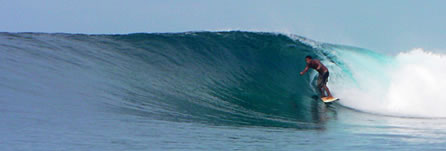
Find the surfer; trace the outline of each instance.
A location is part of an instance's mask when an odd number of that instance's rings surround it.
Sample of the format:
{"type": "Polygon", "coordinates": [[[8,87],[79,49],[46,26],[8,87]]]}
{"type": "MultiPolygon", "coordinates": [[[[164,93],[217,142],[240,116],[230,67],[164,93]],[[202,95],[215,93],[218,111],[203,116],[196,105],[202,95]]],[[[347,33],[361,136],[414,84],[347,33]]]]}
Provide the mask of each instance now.
{"type": "Polygon", "coordinates": [[[311,56],[307,56],[306,55],[305,60],[307,64],[304,70],[305,71],[300,72],[300,75],[304,75],[308,70],[310,68],[312,68],[316,70],[319,74],[317,82],[317,87],[319,90],[321,94],[321,98],[326,97],[326,96],[324,92],[324,89],[328,96],[328,98],[333,98],[326,84],[328,82],[329,72],[327,68],[317,59],[312,59],[312,57],[311,56]]]}

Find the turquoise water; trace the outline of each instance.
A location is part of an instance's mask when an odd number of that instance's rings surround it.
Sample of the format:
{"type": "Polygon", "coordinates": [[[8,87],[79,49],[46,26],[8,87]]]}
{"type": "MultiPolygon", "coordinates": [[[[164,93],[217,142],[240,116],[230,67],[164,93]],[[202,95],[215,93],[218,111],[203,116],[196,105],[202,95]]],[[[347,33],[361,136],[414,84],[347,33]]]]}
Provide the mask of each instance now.
{"type": "MultiPolygon", "coordinates": [[[[408,100],[401,106],[395,106],[394,96],[408,92],[401,90],[398,80],[386,69],[404,66],[408,59],[404,56],[394,57],[359,48],[315,42],[302,37],[272,33],[234,32],[189,32],[191,33],[104,35],[26,33],[0,33],[0,123],[0,150],[7,150],[439,150],[444,149],[446,136],[444,112],[432,106],[418,105],[416,100],[408,100]],[[314,87],[315,71],[303,76],[297,75],[305,66],[303,59],[307,54],[322,60],[331,71],[329,86],[335,95],[342,99],[338,103],[328,106],[319,101],[314,87]],[[363,95],[377,100],[364,100],[363,95]]],[[[428,73],[422,64],[417,64],[421,71],[428,73]]],[[[423,101],[440,106],[442,102],[423,101]]],[[[421,97],[431,95],[422,93],[421,97]]]]}

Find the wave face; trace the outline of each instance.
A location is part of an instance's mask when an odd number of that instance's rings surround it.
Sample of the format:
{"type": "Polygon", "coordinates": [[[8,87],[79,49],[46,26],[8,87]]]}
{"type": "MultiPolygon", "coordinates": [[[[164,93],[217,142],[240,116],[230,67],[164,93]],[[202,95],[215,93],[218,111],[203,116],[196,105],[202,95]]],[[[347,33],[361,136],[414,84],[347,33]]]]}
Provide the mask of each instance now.
{"type": "Polygon", "coordinates": [[[301,37],[269,33],[237,32],[201,32],[162,34],[95,35],[22,33],[0,33],[0,40],[0,80],[3,106],[1,110],[44,112],[50,114],[65,111],[87,111],[109,109],[120,112],[134,114],[157,119],[180,121],[202,122],[219,125],[299,126],[304,127],[313,127],[324,119],[323,106],[317,99],[314,85],[317,74],[313,71],[303,77],[298,74],[305,67],[304,56],[310,55],[321,60],[331,71],[328,85],[336,96],[342,99],[341,103],[346,106],[360,110],[384,114],[416,116],[446,116],[446,111],[441,110],[437,101],[444,85],[440,79],[444,75],[435,65],[445,66],[445,59],[435,54],[417,50],[391,57],[358,48],[314,42],[301,37]],[[419,59],[423,59],[431,60],[426,63],[419,59]]]}

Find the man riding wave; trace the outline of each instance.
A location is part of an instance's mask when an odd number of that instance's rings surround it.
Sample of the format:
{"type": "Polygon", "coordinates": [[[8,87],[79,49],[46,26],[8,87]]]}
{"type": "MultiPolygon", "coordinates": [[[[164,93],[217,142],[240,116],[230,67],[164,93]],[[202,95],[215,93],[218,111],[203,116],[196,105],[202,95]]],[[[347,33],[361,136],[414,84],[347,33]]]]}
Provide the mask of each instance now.
{"type": "Polygon", "coordinates": [[[304,75],[308,70],[310,68],[312,68],[316,70],[319,74],[319,76],[317,82],[317,87],[321,94],[321,98],[327,97],[328,98],[333,98],[326,84],[328,82],[329,72],[327,68],[319,61],[321,60],[314,59],[313,60],[311,56],[307,56],[306,55],[305,60],[307,64],[305,68],[301,73],[300,71],[300,75],[304,75]],[[324,89],[327,94],[325,96],[324,89]]]}

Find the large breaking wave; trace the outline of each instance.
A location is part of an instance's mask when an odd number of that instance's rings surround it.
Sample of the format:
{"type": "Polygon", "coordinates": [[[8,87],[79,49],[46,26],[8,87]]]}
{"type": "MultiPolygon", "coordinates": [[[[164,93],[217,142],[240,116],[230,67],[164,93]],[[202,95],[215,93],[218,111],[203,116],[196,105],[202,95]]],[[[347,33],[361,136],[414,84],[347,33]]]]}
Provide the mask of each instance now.
{"type": "Polygon", "coordinates": [[[446,83],[442,78],[446,75],[441,71],[446,65],[445,60],[441,55],[419,50],[399,54],[395,57],[383,55],[367,50],[359,48],[315,42],[302,37],[271,33],[235,32],[201,32],[115,35],[50,34],[32,33],[0,33],[0,83],[2,111],[32,111],[53,114],[66,111],[83,112],[111,109],[159,119],[182,121],[197,121],[215,124],[237,124],[278,126],[291,125],[308,126],[323,119],[324,114],[313,86],[317,75],[314,71],[302,77],[298,74],[305,66],[304,57],[309,54],[321,60],[331,71],[328,85],[336,96],[342,99],[340,103],[345,106],[364,111],[389,115],[431,117],[446,117],[446,112],[441,107],[445,99],[441,95],[446,83]]]}

